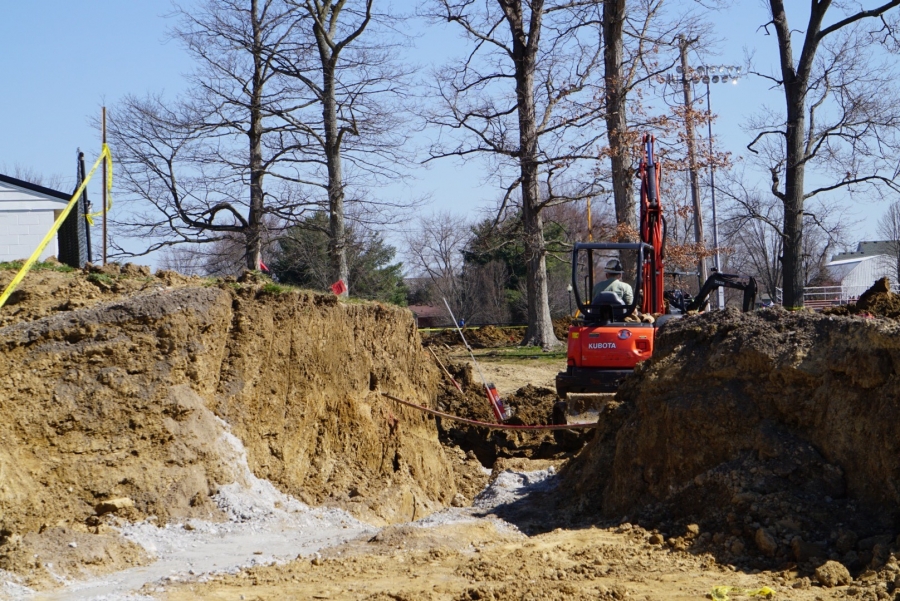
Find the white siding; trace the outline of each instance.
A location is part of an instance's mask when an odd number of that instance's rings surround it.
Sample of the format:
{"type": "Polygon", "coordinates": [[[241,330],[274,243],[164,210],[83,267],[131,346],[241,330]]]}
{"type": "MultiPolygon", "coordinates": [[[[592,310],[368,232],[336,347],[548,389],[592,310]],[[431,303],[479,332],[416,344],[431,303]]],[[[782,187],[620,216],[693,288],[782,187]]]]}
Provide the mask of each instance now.
{"type": "MultiPolygon", "coordinates": [[[[41,210],[22,212],[0,210],[0,261],[8,261],[27,258],[32,254],[51,227],[55,219],[53,210],[41,210]]],[[[57,238],[54,236],[40,257],[41,260],[58,254],[57,238]]]]}
{"type": "Polygon", "coordinates": [[[892,281],[896,278],[896,272],[892,258],[886,255],[875,255],[871,256],[834,261],[826,265],[829,273],[834,280],[840,283],[842,290],[841,296],[844,300],[857,297],[870,287],[879,279],[887,276],[892,282],[892,288],[898,283],[892,281]]]}
{"type": "MultiPolygon", "coordinates": [[[[55,212],[63,210],[66,205],[66,201],[35,191],[29,190],[0,181],[0,261],[8,261],[28,258],[34,251],[55,220],[55,212]]],[[[58,254],[58,244],[55,235],[39,258],[42,260],[58,254]]]]}

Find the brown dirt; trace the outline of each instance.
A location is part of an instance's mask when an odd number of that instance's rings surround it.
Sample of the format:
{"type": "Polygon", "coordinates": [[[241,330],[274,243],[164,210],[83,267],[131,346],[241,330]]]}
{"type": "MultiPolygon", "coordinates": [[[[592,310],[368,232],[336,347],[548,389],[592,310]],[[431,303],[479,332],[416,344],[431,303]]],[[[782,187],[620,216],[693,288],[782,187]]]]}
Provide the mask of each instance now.
{"type": "MultiPolygon", "coordinates": [[[[582,452],[575,456],[549,435],[497,432],[434,420],[381,398],[379,389],[427,405],[437,389],[437,407],[469,418],[493,420],[481,386],[466,363],[444,361],[464,387],[460,394],[440,375],[429,353],[423,353],[409,312],[374,304],[346,304],[330,296],[266,292],[263,281],[204,282],[168,273],[59,274],[51,271],[32,274],[13,306],[0,311],[0,382],[7,392],[0,405],[0,567],[18,572],[31,586],[51,586],[58,577],[77,577],[146,563],[144,552],[118,537],[108,524],[156,515],[160,524],[190,516],[218,518],[210,497],[219,485],[239,480],[234,449],[225,443],[226,424],[244,442],[253,472],[307,502],[343,507],[376,524],[412,520],[448,504],[464,504],[501,471],[562,467],[560,486],[493,510],[529,536],[482,521],[432,527],[402,525],[285,566],[256,568],[206,584],[190,583],[169,589],[166,598],[434,600],[514,599],[698,599],[716,585],[774,588],[779,600],[886,599],[896,593],[900,553],[900,441],[893,430],[900,414],[900,323],[892,320],[766,311],[712,313],[670,322],[659,333],[656,353],[617,393],[600,404],[600,425],[582,452]],[[102,502],[115,497],[133,501],[115,515],[100,516],[102,502]],[[823,584],[845,581],[838,562],[850,569],[851,584],[828,589],[823,584]]],[[[547,422],[555,394],[538,386],[523,386],[507,398],[523,423],[547,422]]],[[[862,302],[871,313],[889,292],[876,290],[862,302]]]]}
{"type": "Polygon", "coordinates": [[[569,315],[564,317],[555,319],[553,322],[554,333],[558,339],[564,342],[567,340],[569,328],[575,319],[569,315]]]}
{"type": "MultiPolygon", "coordinates": [[[[130,520],[156,515],[160,524],[188,517],[216,518],[218,511],[209,498],[220,486],[241,479],[221,418],[244,443],[253,473],[306,502],[342,506],[374,524],[410,520],[448,504],[455,494],[450,464],[440,445],[432,418],[392,404],[378,393],[381,389],[427,405],[439,374],[421,348],[410,312],[377,304],[346,304],[333,297],[294,292],[273,295],[245,277],[245,282],[204,282],[172,274],[113,274],[95,283],[88,274],[45,271],[28,275],[13,315],[3,311],[6,327],[0,327],[0,384],[5,390],[0,415],[0,569],[22,570],[28,566],[21,559],[61,527],[74,532],[98,525],[98,504],[109,498],[127,497],[133,501],[130,520]]],[[[121,542],[108,547],[106,567],[122,565],[115,557],[132,559],[121,542]]],[[[31,572],[31,585],[49,584],[38,572],[31,572]]]]}
{"type": "MultiPolygon", "coordinates": [[[[475,349],[488,348],[496,348],[520,344],[524,332],[523,328],[488,326],[463,328],[463,333],[470,347],[475,349]]],[[[425,346],[464,346],[457,330],[453,328],[448,328],[436,332],[425,334],[422,341],[425,346]]]]}
{"type": "Polygon", "coordinates": [[[71,524],[67,526],[50,527],[40,532],[29,532],[11,544],[5,545],[0,556],[4,569],[24,575],[28,584],[39,588],[51,585],[61,578],[76,579],[89,577],[148,564],[153,560],[143,547],[124,539],[115,531],[87,527],[83,524],[71,524]]]}
{"type": "Polygon", "coordinates": [[[751,313],[717,312],[670,322],[659,333],[654,358],[625,383],[601,419],[605,425],[581,455],[565,469],[563,488],[572,493],[559,504],[587,515],[636,517],[644,524],[675,534],[694,521],[710,534],[697,547],[714,553],[718,560],[756,568],[784,567],[796,563],[807,576],[827,559],[841,560],[854,574],[884,566],[893,550],[898,527],[896,508],[900,497],[900,443],[893,425],[900,417],[900,390],[894,374],[900,357],[900,325],[893,321],[762,310],[751,313]]]}
{"type": "MultiPolygon", "coordinates": [[[[566,435],[558,443],[551,432],[525,432],[506,430],[493,430],[438,418],[438,428],[442,442],[446,445],[458,447],[467,453],[472,451],[484,467],[492,468],[499,459],[520,458],[563,460],[579,449],[590,434],[590,430],[566,435]]],[[[437,406],[442,411],[464,418],[495,423],[495,418],[490,407],[482,384],[470,362],[451,359],[447,353],[442,353],[441,360],[463,390],[462,394],[444,376],[438,389],[437,406]]],[[[528,384],[509,394],[500,389],[502,399],[513,408],[513,417],[507,423],[521,425],[549,424],[553,405],[557,400],[555,390],[528,384]]],[[[482,362],[482,369],[487,370],[489,364],[482,362]]]]}
{"type": "MultiPolygon", "coordinates": [[[[188,285],[200,285],[202,278],[183,276],[174,272],[159,271],[154,278],[148,267],[129,264],[122,266],[112,263],[105,266],[88,266],[82,271],[65,272],[55,271],[61,265],[51,259],[27,275],[24,284],[14,291],[0,312],[0,327],[24,321],[30,321],[91,306],[132,295],[188,285]]],[[[4,289],[17,273],[13,270],[0,270],[0,290],[4,289]]]]}
{"type": "Polygon", "coordinates": [[[900,294],[891,293],[889,279],[885,277],[875,282],[873,286],[862,294],[855,304],[824,309],[823,314],[828,315],[858,315],[862,314],[887,317],[895,319],[900,318],[900,294]]]}
{"type": "MultiPolygon", "coordinates": [[[[170,589],[163,597],[169,601],[196,599],[285,601],[291,599],[323,599],[363,601],[545,601],[591,600],[596,601],[694,601],[708,597],[714,586],[731,586],[754,590],[766,585],[775,591],[774,598],[801,601],[846,599],[850,589],[858,599],[874,599],[883,586],[876,578],[833,589],[824,588],[793,570],[748,574],[717,564],[710,555],[675,551],[669,545],[652,543],[655,533],[630,524],[614,527],[559,530],[526,538],[481,522],[431,528],[401,527],[367,540],[355,541],[332,550],[317,559],[300,558],[286,565],[254,568],[204,584],[183,584],[170,589]]],[[[748,599],[731,591],[729,599],[748,599]]]]}
{"type": "MultiPolygon", "coordinates": [[[[489,354],[477,357],[481,369],[488,381],[494,383],[501,395],[506,395],[514,393],[526,382],[538,387],[555,389],[555,378],[558,372],[565,370],[565,357],[550,361],[544,358],[516,358],[505,356],[501,351],[494,354],[492,350],[489,354]]],[[[456,353],[455,360],[471,363],[467,355],[456,353]]]]}

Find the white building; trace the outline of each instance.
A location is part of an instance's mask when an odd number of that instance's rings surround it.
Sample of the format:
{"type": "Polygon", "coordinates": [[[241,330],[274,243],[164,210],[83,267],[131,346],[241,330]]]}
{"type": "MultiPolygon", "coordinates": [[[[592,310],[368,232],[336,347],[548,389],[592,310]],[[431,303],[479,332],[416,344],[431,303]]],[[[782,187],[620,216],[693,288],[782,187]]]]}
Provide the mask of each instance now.
{"type": "MultiPolygon", "coordinates": [[[[8,261],[28,258],[35,250],[58,216],[65,208],[72,195],[0,174],[0,261],[8,261]]],[[[40,256],[40,260],[59,255],[58,238],[54,237],[40,256]]]]}
{"type": "Polygon", "coordinates": [[[888,277],[894,290],[897,286],[897,258],[894,250],[897,243],[889,241],[865,241],[859,243],[856,251],[837,254],[832,257],[832,261],[826,264],[825,267],[830,277],[836,284],[834,292],[841,301],[854,300],[878,280],[884,277],[888,277]]]}

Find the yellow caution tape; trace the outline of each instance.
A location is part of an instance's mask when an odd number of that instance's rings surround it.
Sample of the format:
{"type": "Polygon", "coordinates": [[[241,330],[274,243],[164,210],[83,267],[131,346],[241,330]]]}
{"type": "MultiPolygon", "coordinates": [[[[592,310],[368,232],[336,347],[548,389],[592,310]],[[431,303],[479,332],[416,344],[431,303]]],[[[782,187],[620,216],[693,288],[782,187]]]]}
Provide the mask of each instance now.
{"type": "MultiPolygon", "coordinates": [[[[111,194],[113,178],[113,166],[111,154],[108,145],[104,143],[100,158],[102,159],[105,153],[108,161],[107,178],[107,205],[106,210],[110,211],[112,207],[112,194],[111,194]]],[[[101,216],[103,213],[102,208],[102,210],[84,215],[90,227],[94,225],[94,217],[101,216]]],[[[91,172],[91,175],[96,168],[96,163],[91,172]]],[[[86,178],[90,180],[90,175],[86,178]]]]}
{"type": "Polygon", "coordinates": [[[750,597],[762,597],[768,599],[774,597],[775,591],[768,587],[764,587],[756,589],[749,589],[737,587],[725,586],[717,586],[712,589],[711,594],[713,601],[729,601],[728,593],[750,597]]]}
{"type": "MultiPolygon", "coordinates": [[[[66,207],[60,214],[37,248],[27,260],[0,296],[0,307],[3,307],[12,293],[28,272],[57,232],[77,202],[88,183],[103,160],[107,160],[111,166],[112,158],[108,145],[103,144],[102,152],[86,177],[70,199],[66,207]]],[[[111,187],[112,179],[111,167],[108,172],[108,187],[111,187]]]]}

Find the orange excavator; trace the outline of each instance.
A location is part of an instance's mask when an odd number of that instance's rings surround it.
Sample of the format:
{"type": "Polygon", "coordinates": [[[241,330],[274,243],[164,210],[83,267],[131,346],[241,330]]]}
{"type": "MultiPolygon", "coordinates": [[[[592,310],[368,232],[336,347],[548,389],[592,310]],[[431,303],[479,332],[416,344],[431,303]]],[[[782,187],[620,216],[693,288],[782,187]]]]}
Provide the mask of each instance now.
{"type": "MultiPolygon", "coordinates": [[[[657,330],[669,319],[705,306],[710,292],[721,286],[744,289],[744,311],[754,307],[757,287],[754,279],[735,275],[714,273],[701,288],[696,299],[683,291],[664,291],[664,273],[666,226],[659,195],[660,167],[654,156],[654,136],[644,135],[639,174],[641,179],[640,202],[640,243],[602,242],[576,243],[573,250],[572,287],[580,315],[569,328],[566,371],[559,373],[556,378],[557,395],[564,401],[569,393],[593,393],[614,392],[625,378],[634,371],[636,364],[652,356],[657,330]],[[636,257],[636,279],[633,297],[629,304],[614,291],[594,291],[595,260],[618,264],[614,259],[624,253],[633,253],[636,257]],[[642,315],[654,315],[656,319],[643,321],[639,316],[638,309],[642,315]]],[[[553,423],[564,423],[565,404],[554,406],[553,423]]]]}

